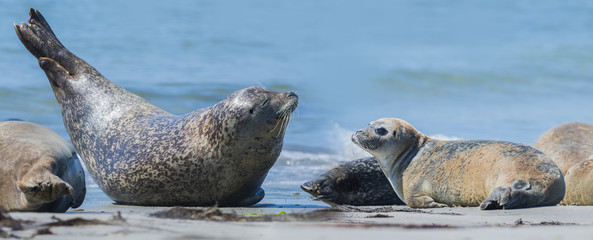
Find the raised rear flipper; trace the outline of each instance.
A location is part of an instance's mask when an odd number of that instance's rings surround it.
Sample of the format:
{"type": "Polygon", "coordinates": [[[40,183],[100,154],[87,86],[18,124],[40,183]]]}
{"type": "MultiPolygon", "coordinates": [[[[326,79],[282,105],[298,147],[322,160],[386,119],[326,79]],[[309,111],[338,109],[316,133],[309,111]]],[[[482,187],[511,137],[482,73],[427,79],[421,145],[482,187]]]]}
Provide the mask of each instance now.
{"type": "Polygon", "coordinates": [[[57,80],[56,77],[63,77],[77,75],[88,72],[96,72],[96,70],[65,48],[55,35],[51,28],[39,11],[31,8],[29,12],[30,15],[29,24],[23,23],[14,25],[17,35],[29,52],[38,59],[41,67],[52,79],[57,80]]]}

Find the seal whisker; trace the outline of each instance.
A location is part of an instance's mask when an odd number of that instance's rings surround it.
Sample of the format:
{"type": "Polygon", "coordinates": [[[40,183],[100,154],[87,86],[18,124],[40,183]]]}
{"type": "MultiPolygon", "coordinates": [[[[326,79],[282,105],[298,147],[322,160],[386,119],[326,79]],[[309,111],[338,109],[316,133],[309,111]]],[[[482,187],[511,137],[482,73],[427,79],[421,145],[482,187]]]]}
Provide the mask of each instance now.
{"type": "Polygon", "coordinates": [[[270,131],[271,134],[280,124],[281,126],[285,116],[285,112],[283,111],[277,112],[278,116],[279,115],[277,119],[278,119],[278,120],[275,125],[273,129],[271,130],[270,131]]]}
{"type": "Polygon", "coordinates": [[[291,115],[288,113],[286,114],[284,114],[284,116],[282,120],[281,128],[279,130],[277,137],[281,137],[280,136],[284,131],[286,128],[290,120],[291,115]]]}
{"type": "Polygon", "coordinates": [[[281,124],[276,137],[278,138],[283,132],[283,131],[285,128],[287,124],[286,121],[287,117],[285,114],[281,120],[281,124]]]}
{"type": "Polygon", "coordinates": [[[275,125],[274,128],[273,128],[268,132],[271,133],[281,124],[282,119],[280,120],[278,120],[275,125]]]}

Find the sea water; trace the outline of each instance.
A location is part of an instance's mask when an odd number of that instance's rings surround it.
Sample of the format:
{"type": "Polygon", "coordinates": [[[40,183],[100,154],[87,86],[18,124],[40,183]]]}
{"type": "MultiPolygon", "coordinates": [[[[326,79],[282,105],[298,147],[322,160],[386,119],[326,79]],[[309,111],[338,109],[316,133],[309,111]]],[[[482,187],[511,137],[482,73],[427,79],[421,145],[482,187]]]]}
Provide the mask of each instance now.
{"type": "MultiPolygon", "coordinates": [[[[0,119],[18,118],[46,126],[68,139],[58,106],[47,79],[35,60],[19,42],[11,24],[28,20],[28,8],[33,7],[42,12],[63,44],[114,82],[168,111],[178,114],[213,105],[234,91],[249,86],[261,86],[278,91],[293,91],[299,95],[299,104],[287,129],[283,152],[264,183],[266,197],[259,206],[327,206],[311,199],[298,186],[340,163],[367,155],[350,142],[350,133],[379,118],[392,117],[404,119],[426,134],[443,138],[494,139],[533,144],[543,132],[561,123],[572,121],[593,123],[593,0],[561,1],[485,1],[393,0],[359,1],[320,0],[290,1],[238,0],[234,1],[194,0],[166,1],[95,1],[87,0],[31,1],[10,0],[0,2],[0,119]]],[[[112,203],[88,176],[88,194],[83,208],[112,203]]]]}

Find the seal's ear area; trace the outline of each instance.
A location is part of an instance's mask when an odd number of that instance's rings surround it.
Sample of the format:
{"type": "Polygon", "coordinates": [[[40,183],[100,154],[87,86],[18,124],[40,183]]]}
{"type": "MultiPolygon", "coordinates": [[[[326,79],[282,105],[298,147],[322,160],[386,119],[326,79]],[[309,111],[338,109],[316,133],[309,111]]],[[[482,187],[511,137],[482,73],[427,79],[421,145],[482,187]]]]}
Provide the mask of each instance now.
{"type": "Polygon", "coordinates": [[[39,58],[39,65],[45,72],[48,77],[52,82],[54,84],[58,87],[61,87],[63,83],[69,79],[70,77],[70,73],[61,65],[52,59],[43,57],[39,58]]]}

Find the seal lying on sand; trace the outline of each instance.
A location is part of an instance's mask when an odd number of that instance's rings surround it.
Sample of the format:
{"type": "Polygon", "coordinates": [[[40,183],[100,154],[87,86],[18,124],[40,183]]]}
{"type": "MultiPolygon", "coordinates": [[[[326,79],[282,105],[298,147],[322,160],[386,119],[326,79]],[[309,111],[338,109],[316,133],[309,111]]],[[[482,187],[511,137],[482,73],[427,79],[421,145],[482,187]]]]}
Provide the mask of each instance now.
{"type": "Polygon", "coordinates": [[[0,207],[10,211],[64,212],[71,207],[75,208],[80,206],[84,199],[86,192],[84,171],[75,153],[73,147],[56,133],[45,127],[36,124],[20,121],[2,121],[0,126],[0,207]]]}
{"type": "Polygon", "coordinates": [[[16,32],[25,47],[39,60],[39,64],[46,74],[61,108],[63,119],[74,146],[83,159],[92,177],[109,197],[120,204],[150,205],[180,205],[201,206],[218,204],[222,206],[250,206],[260,201],[265,193],[260,187],[268,171],[274,164],[281,151],[285,129],[291,114],[297,106],[298,97],[292,92],[278,93],[255,87],[239,90],[213,106],[183,115],[174,115],[160,109],[109,81],[90,65],[67,50],[56,37],[47,22],[37,10],[31,9],[29,24],[15,25],[16,32]]]}
{"type": "Polygon", "coordinates": [[[432,139],[418,131],[405,121],[397,119],[380,119],[372,123],[367,127],[356,132],[352,137],[353,142],[374,156],[399,197],[410,207],[419,208],[463,206],[478,206],[482,209],[507,209],[554,205],[560,202],[564,196],[565,190],[564,180],[559,168],[543,153],[529,146],[500,141],[467,140],[459,141],[440,141],[432,139]]]}
{"type": "Polygon", "coordinates": [[[398,197],[376,161],[373,157],[354,160],[354,161],[343,163],[337,167],[323,174],[317,178],[302,185],[301,188],[308,193],[330,205],[352,205],[356,206],[387,205],[404,205],[405,203],[398,197]]]}
{"type": "Polygon", "coordinates": [[[540,137],[535,144],[534,147],[540,150],[553,159],[555,163],[559,166],[565,177],[566,189],[566,194],[561,204],[593,205],[593,125],[585,123],[573,122],[560,125],[549,130],[540,137]]]}

